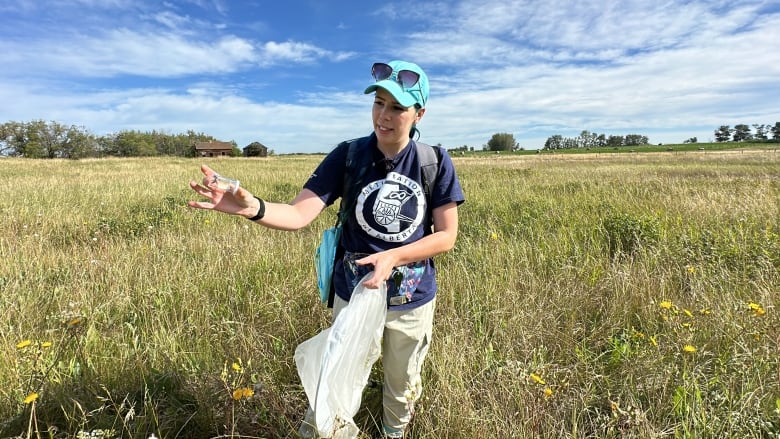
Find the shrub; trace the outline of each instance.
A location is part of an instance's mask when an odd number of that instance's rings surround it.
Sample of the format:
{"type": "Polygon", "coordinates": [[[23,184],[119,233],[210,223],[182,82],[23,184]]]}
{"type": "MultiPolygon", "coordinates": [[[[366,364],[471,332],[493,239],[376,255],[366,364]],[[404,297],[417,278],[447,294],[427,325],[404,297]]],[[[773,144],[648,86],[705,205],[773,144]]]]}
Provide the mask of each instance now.
{"type": "Polygon", "coordinates": [[[619,213],[608,216],[604,220],[602,226],[605,236],[610,257],[614,258],[623,255],[629,255],[633,254],[642,248],[652,247],[659,241],[660,235],[660,227],[658,221],[653,218],[636,217],[626,213],[619,213]]]}

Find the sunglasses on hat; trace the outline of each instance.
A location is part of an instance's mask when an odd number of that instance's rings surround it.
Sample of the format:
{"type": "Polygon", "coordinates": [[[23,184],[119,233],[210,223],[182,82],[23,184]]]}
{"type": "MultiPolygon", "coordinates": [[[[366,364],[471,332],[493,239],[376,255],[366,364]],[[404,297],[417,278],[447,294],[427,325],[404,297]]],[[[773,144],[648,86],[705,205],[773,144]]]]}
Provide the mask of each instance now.
{"type": "MultiPolygon", "coordinates": [[[[416,72],[409,70],[399,70],[395,76],[395,80],[406,89],[408,89],[416,85],[420,79],[420,75],[416,72]]],[[[372,67],[372,77],[378,82],[392,77],[394,72],[392,67],[385,63],[374,63],[372,67]]]]}

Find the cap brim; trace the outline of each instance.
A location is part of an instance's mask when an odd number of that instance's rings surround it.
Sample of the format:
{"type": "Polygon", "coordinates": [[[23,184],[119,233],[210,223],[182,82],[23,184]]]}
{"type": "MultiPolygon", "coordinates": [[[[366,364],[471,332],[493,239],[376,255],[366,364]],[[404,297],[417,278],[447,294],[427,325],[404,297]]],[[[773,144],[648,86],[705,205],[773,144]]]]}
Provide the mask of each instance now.
{"type": "Polygon", "coordinates": [[[399,104],[407,108],[418,104],[417,100],[410,94],[403,90],[400,84],[393,80],[388,79],[379,81],[369,86],[365,89],[364,94],[368,94],[376,91],[376,89],[381,88],[389,92],[399,104]]]}

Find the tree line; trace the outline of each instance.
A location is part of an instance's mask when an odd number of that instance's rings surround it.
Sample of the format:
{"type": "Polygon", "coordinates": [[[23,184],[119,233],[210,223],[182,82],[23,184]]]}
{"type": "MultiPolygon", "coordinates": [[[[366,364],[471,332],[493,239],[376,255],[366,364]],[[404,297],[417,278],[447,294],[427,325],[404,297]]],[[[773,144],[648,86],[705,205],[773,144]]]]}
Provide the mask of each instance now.
{"type": "MultiPolygon", "coordinates": [[[[157,131],[146,132],[131,130],[126,130],[102,136],[93,135],[84,128],[73,125],[68,126],[52,121],[35,120],[30,122],[6,122],[0,126],[0,156],[11,156],[31,158],[62,158],[73,159],[107,157],[174,156],[195,157],[196,153],[194,146],[196,142],[208,142],[218,140],[212,136],[190,130],[182,134],[173,134],[157,131]]],[[[570,138],[555,134],[546,140],[543,150],[553,150],[583,148],[636,146],[649,144],[648,136],[636,134],[614,135],[596,134],[584,129],[578,136],[570,138]]],[[[772,125],[752,124],[754,132],[748,124],[737,124],[733,128],[724,124],[714,131],[716,142],[780,142],[780,121],[772,125]]],[[[511,133],[495,133],[482,149],[492,151],[510,151],[522,149],[511,133]]],[[[242,155],[242,151],[234,143],[233,155],[242,155]]],[[[464,146],[450,151],[465,151],[474,149],[464,146]]],[[[697,143],[698,139],[694,136],[683,143],[697,143]]]]}
{"type": "Polygon", "coordinates": [[[577,137],[565,137],[557,134],[550,137],[546,140],[543,150],[554,150],[584,148],[636,146],[649,144],[649,137],[639,134],[615,135],[611,135],[592,133],[587,130],[583,130],[577,137]]]}
{"type": "MultiPolygon", "coordinates": [[[[182,134],[172,134],[156,131],[146,132],[127,130],[102,136],[93,135],[84,128],[72,125],[68,126],[59,123],[37,120],[29,122],[6,122],[0,126],[0,156],[11,156],[31,158],[61,158],[74,159],[110,157],[173,156],[194,157],[196,152],[194,146],[196,142],[208,142],[217,140],[212,136],[190,130],[182,134]]],[[[240,156],[241,152],[234,144],[233,153],[240,156]]]]}
{"type": "Polygon", "coordinates": [[[736,124],[733,129],[728,125],[723,125],[714,131],[714,134],[716,142],[743,142],[747,141],[758,142],[780,142],[780,122],[775,122],[774,126],[765,124],[751,124],[755,131],[754,133],[748,124],[736,124]],[[771,132],[772,139],[768,139],[771,132]]]}

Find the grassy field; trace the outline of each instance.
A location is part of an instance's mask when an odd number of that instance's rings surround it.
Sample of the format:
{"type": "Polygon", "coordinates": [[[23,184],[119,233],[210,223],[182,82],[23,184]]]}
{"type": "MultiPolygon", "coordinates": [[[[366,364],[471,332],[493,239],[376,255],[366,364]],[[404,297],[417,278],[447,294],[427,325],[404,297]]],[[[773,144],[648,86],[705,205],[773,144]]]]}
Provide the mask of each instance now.
{"type": "MultiPolygon", "coordinates": [[[[468,201],[460,208],[461,230],[456,249],[437,258],[440,286],[433,346],[424,370],[425,389],[411,428],[411,438],[780,438],[780,317],[780,152],[773,150],[674,153],[476,156],[454,157],[468,201]]],[[[321,230],[333,224],[336,209],[330,208],[310,228],[294,233],[264,229],[239,218],[188,209],[188,179],[199,178],[199,160],[167,158],[118,160],[40,161],[0,158],[5,189],[0,209],[0,437],[59,437],[191,438],[236,437],[293,438],[306,403],[293,360],[294,347],[329,325],[329,311],[318,302],[312,255],[321,230]]],[[[210,159],[205,162],[267,200],[290,201],[322,156],[292,156],[263,159],[210,159]]],[[[366,438],[377,436],[381,386],[366,388],[363,405],[356,419],[366,438]]],[[[371,376],[380,379],[381,362],[371,376]]]]}

